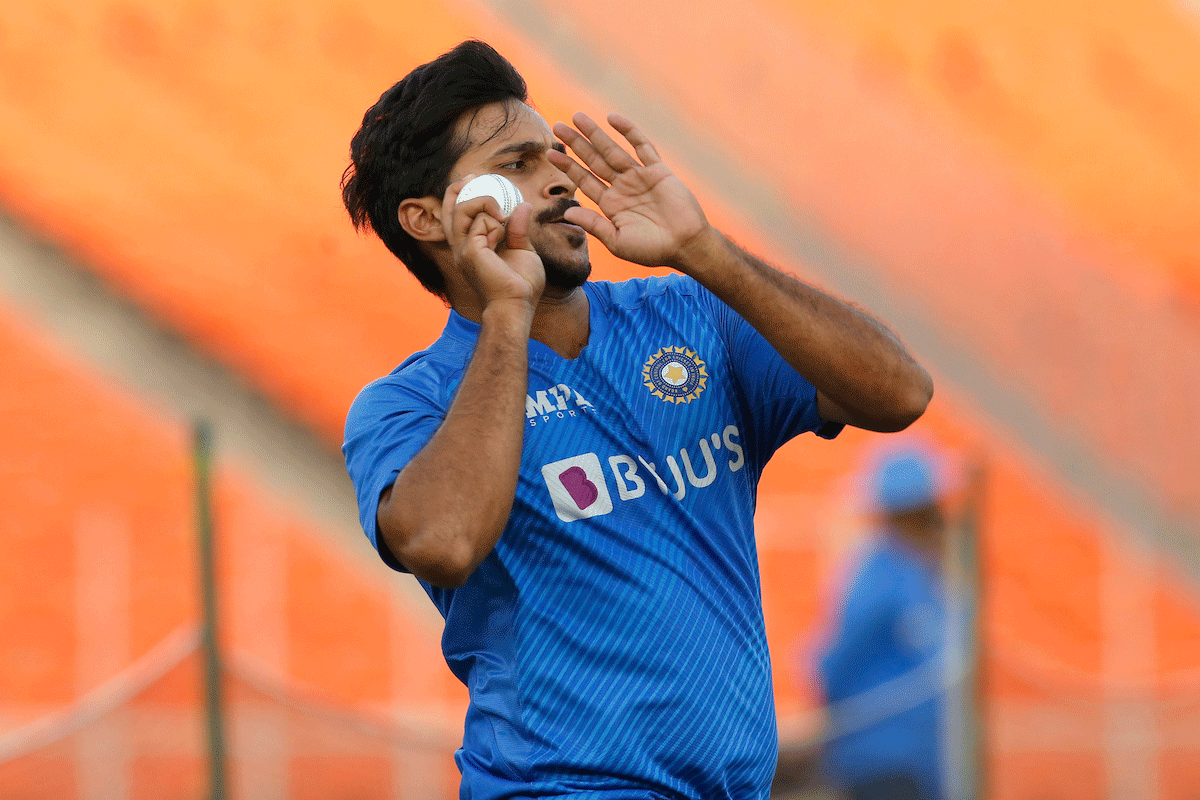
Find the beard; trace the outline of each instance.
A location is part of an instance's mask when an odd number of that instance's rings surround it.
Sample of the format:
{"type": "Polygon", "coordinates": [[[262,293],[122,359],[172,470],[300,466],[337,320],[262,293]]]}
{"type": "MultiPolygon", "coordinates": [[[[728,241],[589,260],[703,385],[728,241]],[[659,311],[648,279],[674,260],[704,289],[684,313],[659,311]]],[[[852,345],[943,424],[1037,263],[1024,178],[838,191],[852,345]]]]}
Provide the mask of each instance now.
{"type": "MultiPolygon", "coordinates": [[[[557,240],[553,243],[533,241],[534,248],[540,257],[545,271],[547,286],[563,290],[571,290],[583,285],[590,276],[591,266],[587,248],[587,234],[581,231],[567,235],[566,248],[557,240]]],[[[567,209],[580,205],[576,200],[563,200],[559,205],[538,214],[535,221],[541,225],[548,225],[561,220],[567,209]]]]}
{"type": "Polygon", "coordinates": [[[582,259],[568,260],[559,259],[540,253],[546,277],[547,286],[565,290],[575,289],[584,284],[590,276],[591,266],[585,252],[582,259]]]}

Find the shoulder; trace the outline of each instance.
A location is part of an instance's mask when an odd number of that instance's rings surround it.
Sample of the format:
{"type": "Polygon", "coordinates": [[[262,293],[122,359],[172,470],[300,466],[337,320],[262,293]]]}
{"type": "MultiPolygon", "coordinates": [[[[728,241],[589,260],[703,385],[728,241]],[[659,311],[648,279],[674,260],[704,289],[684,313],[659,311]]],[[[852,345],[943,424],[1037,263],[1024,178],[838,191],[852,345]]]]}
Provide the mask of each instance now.
{"type": "Polygon", "coordinates": [[[453,345],[447,346],[440,340],[429,348],[412,355],[390,373],[369,383],[361,389],[352,403],[347,417],[347,427],[351,427],[357,421],[377,420],[389,412],[415,405],[423,405],[433,408],[444,408],[465,367],[469,352],[459,353],[453,345]]]}
{"type": "Polygon", "coordinates": [[[708,292],[693,279],[684,275],[673,273],[632,279],[618,282],[596,281],[589,284],[595,295],[612,306],[630,308],[635,308],[655,299],[672,296],[691,297],[700,297],[708,292]]]}
{"type": "Polygon", "coordinates": [[[868,546],[862,556],[857,572],[857,582],[870,586],[876,591],[881,593],[893,590],[902,583],[910,568],[908,560],[886,533],[880,533],[868,546]]]}

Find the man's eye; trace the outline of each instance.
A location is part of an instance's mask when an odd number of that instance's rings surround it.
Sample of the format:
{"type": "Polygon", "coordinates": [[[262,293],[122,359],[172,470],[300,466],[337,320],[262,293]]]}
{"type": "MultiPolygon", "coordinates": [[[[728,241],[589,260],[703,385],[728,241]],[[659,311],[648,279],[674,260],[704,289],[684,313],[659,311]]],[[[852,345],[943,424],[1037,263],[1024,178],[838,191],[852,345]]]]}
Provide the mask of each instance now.
{"type": "Polygon", "coordinates": [[[525,168],[526,164],[525,160],[521,159],[501,165],[503,168],[512,170],[519,171],[525,168]]]}

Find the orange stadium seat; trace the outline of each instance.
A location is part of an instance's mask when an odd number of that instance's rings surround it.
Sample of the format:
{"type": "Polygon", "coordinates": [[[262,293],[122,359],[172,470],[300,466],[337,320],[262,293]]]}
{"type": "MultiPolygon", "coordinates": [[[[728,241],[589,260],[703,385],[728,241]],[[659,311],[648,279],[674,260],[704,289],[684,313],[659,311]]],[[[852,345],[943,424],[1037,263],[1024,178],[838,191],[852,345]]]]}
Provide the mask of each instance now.
{"type": "MultiPolygon", "coordinates": [[[[951,101],[940,94],[940,114],[929,110],[928,92],[905,91],[906,83],[930,85],[928,49],[947,26],[972,20],[971,4],[844,4],[760,3],[725,16],[719,4],[700,4],[682,18],[670,2],[627,2],[571,6],[568,14],[584,45],[603,51],[669,104],[686,129],[728,144],[729,157],[746,175],[791,201],[799,219],[813,218],[837,246],[875,266],[874,276],[935,324],[943,337],[980,357],[1000,385],[1014,387],[1091,445],[1121,473],[1130,473],[1175,512],[1200,518],[1200,501],[1191,477],[1200,474],[1200,423],[1182,398],[1200,396],[1200,307],[1179,278],[1181,265],[1200,252],[1200,204],[1175,146],[1142,152],[1157,167],[1138,175],[1139,122],[1099,126],[1065,100],[1034,98],[1055,115],[1037,125],[1044,134],[1006,133],[1012,152],[979,143],[1005,122],[984,114],[946,120],[951,101]],[[894,81],[882,83],[858,61],[888,24],[887,46],[914,52],[886,63],[894,81]],[[1118,235],[1135,219],[1146,220],[1138,239],[1118,235]],[[1137,434],[1129,434],[1127,409],[1139,408],[1137,434]],[[1034,172],[1029,163],[1048,164],[1057,152],[1056,171],[1034,172]],[[1173,254],[1143,243],[1152,232],[1173,254]],[[1089,173],[1074,153],[1088,153],[1089,173]],[[1088,186],[1066,184],[1077,173],[1088,186]],[[1113,218],[1117,207],[1130,210],[1120,221],[1113,218]]],[[[1178,115],[1200,108],[1193,77],[1200,66],[1200,32],[1162,2],[1121,4],[1135,24],[1128,26],[1114,8],[1091,24],[1130,40],[1158,75],[1177,65],[1178,115]]],[[[1005,5],[1006,25],[975,19],[971,34],[998,51],[1019,46],[1053,52],[1050,35],[1091,29],[1005,5]]],[[[1017,88],[1029,94],[1047,92],[1045,72],[1064,82],[1086,67],[1069,60],[1060,66],[1050,61],[1017,88]]],[[[1072,4],[1061,13],[1093,18],[1090,4],[1072,4]]],[[[1085,97],[1094,113],[1103,101],[1094,86],[1085,97]]],[[[1023,94],[1010,99],[1013,115],[1026,106],[1023,94]]]]}
{"type": "MultiPolygon", "coordinates": [[[[720,141],[730,162],[783,197],[930,319],[941,336],[980,356],[1001,385],[1012,385],[1175,510],[1200,514],[1193,483],[1200,472],[1200,426],[1189,404],[1200,392],[1200,244],[1195,192],[1200,166],[1186,146],[1200,128],[1200,47],[1166,2],[1059,5],[1051,16],[1020,5],[968,13],[969,4],[759,2],[732,16],[704,1],[686,15],[664,0],[558,7],[561,18],[679,112],[682,124],[720,141]],[[1089,51],[1075,54],[1060,27],[1086,31],[1089,51]],[[1111,167],[1102,173],[1079,165],[1078,150],[1111,167]],[[1021,48],[1042,52],[1032,73],[1021,48]]],[[[351,231],[336,191],[351,134],[377,94],[410,69],[471,35],[491,40],[524,71],[536,105],[550,121],[608,109],[571,79],[540,45],[485,9],[461,3],[342,2],[38,0],[0,10],[0,206],[70,252],[157,320],[224,364],[329,443],[336,442],[356,390],[438,335],[445,312],[377,242],[351,231]]],[[[982,537],[989,798],[1100,798],[1114,785],[1111,729],[1131,717],[1154,752],[1157,799],[1183,800],[1200,781],[1192,727],[1200,716],[1200,607],[1193,582],[1047,473],[1035,454],[977,409],[953,375],[936,375],[941,389],[920,429],[950,451],[988,461],[982,537]]],[[[187,440],[181,425],[103,382],[42,339],[33,322],[0,313],[0,367],[5,379],[0,479],[11,558],[0,561],[0,719],[12,729],[75,700],[197,617],[187,440]],[[128,576],[116,594],[87,576],[79,554],[115,538],[125,548],[128,576]],[[129,612],[98,617],[118,635],[119,650],[96,656],[107,629],[81,627],[79,598],[96,596],[129,612]]],[[[441,663],[436,633],[396,598],[390,572],[364,570],[338,547],[240,473],[223,470],[218,491],[230,649],[244,660],[231,679],[235,745],[264,740],[262,759],[239,754],[239,781],[270,781],[284,762],[292,797],[320,797],[335,789],[384,796],[404,772],[425,797],[453,794],[453,726],[462,716],[463,692],[441,663]],[[393,748],[422,725],[433,731],[425,744],[393,748]],[[367,712],[347,739],[341,710],[367,712]],[[292,731],[275,746],[262,731],[292,731]],[[388,715],[409,707],[404,730],[388,715]]],[[[757,515],[764,602],[784,734],[821,735],[805,649],[824,624],[832,579],[864,532],[852,477],[874,437],[849,430],[834,444],[800,440],[783,448],[763,478],[757,515]]],[[[147,748],[127,769],[132,797],[198,787],[201,742],[178,731],[198,705],[199,664],[190,659],[139,695],[135,710],[182,744],[147,748]]],[[[723,230],[773,262],[806,276],[812,269],[781,251],[773,235],[681,162],[677,167],[723,230]]],[[[85,745],[58,745],[0,766],[0,795],[44,773],[56,781],[86,780],[85,745]]],[[[619,279],[640,272],[596,252],[597,277],[619,279]]],[[[72,793],[50,782],[38,798],[72,793]]]]}
{"type": "MultiPolygon", "coordinates": [[[[90,699],[180,630],[194,630],[199,618],[199,595],[191,452],[185,425],[133,399],[66,355],[24,319],[6,309],[0,315],[0,404],[0,504],[6,509],[0,528],[6,551],[0,587],[1,741],[8,757],[0,760],[0,793],[7,797],[49,798],[87,794],[59,786],[88,769],[86,736],[107,737],[108,781],[125,765],[132,798],[196,795],[205,775],[199,713],[201,680],[193,636],[189,659],[174,662],[141,691],[95,720],[85,717],[90,699]],[[74,747],[61,748],[58,737],[16,755],[10,751],[12,733],[64,708],[85,716],[78,731],[69,717],[60,720],[61,738],[74,747]]],[[[230,666],[230,731],[238,761],[254,762],[263,733],[283,738],[272,756],[297,787],[316,786],[330,759],[343,759],[346,744],[330,734],[330,726],[368,755],[378,779],[392,785],[404,759],[423,768],[411,774],[451,792],[456,774],[443,722],[464,713],[464,692],[441,663],[437,630],[390,588],[390,570],[366,571],[337,546],[233,469],[220,469],[215,493],[224,645],[230,666]],[[419,729],[400,745],[379,750],[380,733],[367,741],[353,735],[356,709],[396,740],[394,708],[419,729]],[[325,722],[318,712],[328,705],[350,721],[325,722]]],[[[338,770],[363,770],[345,762],[338,770]]]]}

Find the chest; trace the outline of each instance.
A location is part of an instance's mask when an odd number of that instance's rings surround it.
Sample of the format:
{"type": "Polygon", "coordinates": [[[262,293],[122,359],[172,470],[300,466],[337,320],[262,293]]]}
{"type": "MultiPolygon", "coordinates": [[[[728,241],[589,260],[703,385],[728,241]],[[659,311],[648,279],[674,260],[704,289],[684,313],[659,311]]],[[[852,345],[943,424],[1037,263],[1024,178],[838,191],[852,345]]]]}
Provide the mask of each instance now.
{"type": "Polygon", "coordinates": [[[743,411],[727,349],[710,326],[658,325],[646,327],[620,326],[609,332],[601,346],[586,348],[578,359],[532,363],[525,409],[526,424],[521,477],[547,489],[559,519],[566,521],[610,513],[618,503],[659,497],[685,503],[720,483],[722,476],[737,476],[747,464],[743,443],[743,411]]]}

